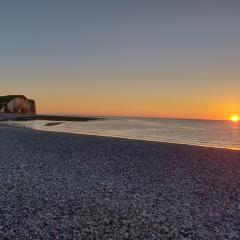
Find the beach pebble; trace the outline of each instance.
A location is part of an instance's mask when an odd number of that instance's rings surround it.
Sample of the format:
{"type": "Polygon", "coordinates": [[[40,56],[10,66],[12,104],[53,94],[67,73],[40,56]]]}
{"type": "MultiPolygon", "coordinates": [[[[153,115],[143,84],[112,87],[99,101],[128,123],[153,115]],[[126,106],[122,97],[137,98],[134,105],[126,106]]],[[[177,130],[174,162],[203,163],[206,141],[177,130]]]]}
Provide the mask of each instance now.
{"type": "Polygon", "coordinates": [[[173,144],[148,142],[132,140],[58,133],[50,133],[20,128],[0,126],[0,239],[63,239],[105,239],[109,240],[134,239],[174,239],[178,240],[189,239],[219,240],[224,239],[240,239],[240,190],[240,169],[239,152],[235,151],[173,144]]]}

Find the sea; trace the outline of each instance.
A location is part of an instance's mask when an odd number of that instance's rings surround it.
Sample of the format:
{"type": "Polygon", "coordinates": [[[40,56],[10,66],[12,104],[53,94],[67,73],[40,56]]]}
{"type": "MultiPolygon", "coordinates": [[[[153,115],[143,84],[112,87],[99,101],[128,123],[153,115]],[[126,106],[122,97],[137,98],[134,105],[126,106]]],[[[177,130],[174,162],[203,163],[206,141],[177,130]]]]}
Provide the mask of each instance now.
{"type": "Polygon", "coordinates": [[[11,124],[24,126],[25,127],[39,130],[59,132],[93,135],[116,137],[122,138],[143,140],[159,142],[163,142],[183,144],[229,149],[240,150],[240,123],[236,123],[229,121],[197,120],[162,119],[150,118],[108,118],[95,121],[81,122],[76,122],[64,121],[57,125],[48,126],[51,121],[47,121],[39,120],[31,121],[11,122],[11,124]]]}

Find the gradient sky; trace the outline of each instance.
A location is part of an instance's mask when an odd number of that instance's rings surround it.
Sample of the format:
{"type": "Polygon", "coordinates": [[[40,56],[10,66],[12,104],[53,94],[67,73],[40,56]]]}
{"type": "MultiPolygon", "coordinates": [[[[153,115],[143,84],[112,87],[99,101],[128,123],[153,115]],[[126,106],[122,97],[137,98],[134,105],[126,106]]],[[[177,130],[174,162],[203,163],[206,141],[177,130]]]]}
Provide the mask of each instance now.
{"type": "Polygon", "coordinates": [[[39,1],[31,0],[9,0],[0,2],[0,95],[11,94],[23,94],[36,100],[39,113],[86,115],[111,115],[190,118],[225,119],[230,115],[240,113],[240,1],[236,0],[200,0],[167,0],[163,1],[159,0],[84,0],[43,0],[39,1]]]}

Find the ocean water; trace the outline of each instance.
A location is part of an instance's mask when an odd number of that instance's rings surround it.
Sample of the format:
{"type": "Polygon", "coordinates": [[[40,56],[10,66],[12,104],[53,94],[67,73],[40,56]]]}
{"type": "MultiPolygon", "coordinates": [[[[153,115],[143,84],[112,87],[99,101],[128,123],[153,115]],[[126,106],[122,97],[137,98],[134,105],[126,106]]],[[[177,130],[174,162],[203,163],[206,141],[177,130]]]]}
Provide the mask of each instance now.
{"type": "Polygon", "coordinates": [[[51,121],[39,121],[41,120],[34,121],[12,122],[12,124],[16,124],[35,129],[49,131],[74,133],[107,136],[154,141],[159,142],[164,142],[186,144],[202,146],[207,146],[221,148],[226,148],[240,150],[240,124],[227,121],[190,120],[162,119],[136,118],[108,118],[110,119],[85,122],[64,122],[55,126],[44,126],[51,121]]]}

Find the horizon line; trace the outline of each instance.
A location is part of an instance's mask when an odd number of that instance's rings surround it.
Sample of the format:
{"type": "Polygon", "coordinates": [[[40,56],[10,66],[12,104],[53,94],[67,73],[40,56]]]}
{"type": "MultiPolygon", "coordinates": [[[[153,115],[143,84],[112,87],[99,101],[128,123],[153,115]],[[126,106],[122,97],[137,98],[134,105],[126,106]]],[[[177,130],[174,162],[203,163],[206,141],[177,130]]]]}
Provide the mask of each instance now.
{"type": "Polygon", "coordinates": [[[158,119],[175,120],[187,120],[204,121],[229,121],[229,119],[216,119],[200,118],[196,118],[172,117],[163,117],[145,116],[141,116],[121,115],[103,115],[85,114],[75,114],[57,113],[53,114],[49,113],[40,113],[36,115],[41,115],[58,116],[63,116],[80,117],[92,117],[117,118],[137,118],[154,119],[158,119]]]}

